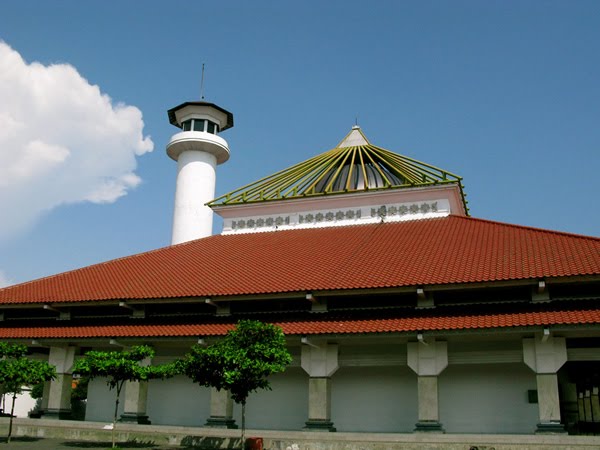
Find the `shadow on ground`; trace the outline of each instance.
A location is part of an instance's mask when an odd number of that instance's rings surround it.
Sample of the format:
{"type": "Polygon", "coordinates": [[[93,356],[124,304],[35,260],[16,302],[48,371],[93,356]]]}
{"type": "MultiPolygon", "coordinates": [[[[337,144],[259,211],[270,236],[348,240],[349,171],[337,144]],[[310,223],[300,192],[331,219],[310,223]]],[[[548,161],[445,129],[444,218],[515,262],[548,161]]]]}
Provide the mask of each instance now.
{"type": "Polygon", "coordinates": [[[241,448],[241,438],[204,437],[200,436],[187,436],[181,440],[181,447],[188,449],[237,449],[241,448]]]}
{"type": "MultiPolygon", "coordinates": [[[[67,441],[62,444],[66,447],[83,448],[96,448],[109,449],[112,447],[112,443],[110,441],[106,442],[75,441],[74,441],[67,441]]],[[[136,441],[118,442],[116,444],[117,447],[123,449],[130,449],[141,448],[145,449],[158,448],[159,446],[152,441],[146,441],[148,442],[134,440],[136,441]]]]}
{"type": "MultiPolygon", "coordinates": [[[[32,437],[11,437],[11,443],[24,442],[35,442],[40,440],[42,438],[32,437]]],[[[0,439],[0,443],[7,443],[7,438],[5,437],[1,437],[0,439]]]]}

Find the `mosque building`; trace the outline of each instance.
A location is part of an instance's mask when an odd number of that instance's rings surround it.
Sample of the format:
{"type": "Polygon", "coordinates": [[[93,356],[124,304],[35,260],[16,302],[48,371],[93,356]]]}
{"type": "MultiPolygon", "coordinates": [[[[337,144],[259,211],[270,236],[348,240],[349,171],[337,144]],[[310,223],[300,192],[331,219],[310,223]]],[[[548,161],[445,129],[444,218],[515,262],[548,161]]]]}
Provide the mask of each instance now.
{"type": "MultiPolygon", "coordinates": [[[[69,418],[72,362],[89,349],[108,350],[140,344],[153,345],[157,355],[152,363],[168,362],[185,354],[194,343],[215,341],[242,319],[257,319],[281,326],[295,362],[283,373],[271,377],[272,390],[251,394],[247,406],[248,427],[256,429],[414,433],[598,433],[600,429],[600,239],[470,217],[461,176],[376,146],[355,125],[334,149],[215,198],[216,169],[230,158],[229,146],[220,134],[233,126],[233,114],[214,104],[202,101],[184,103],[168,111],[169,121],[179,129],[167,146],[167,155],[177,162],[177,181],[171,246],[0,289],[0,339],[22,343],[57,367],[59,377],[46,385],[41,409],[45,418],[69,418]],[[223,218],[223,233],[211,236],[214,212],[223,218]]],[[[240,413],[226,393],[199,387],[183,376],[167,380],[127,384],[122,404],[121,420],[165,425],[235,427],[240,423],[240,413]]],[[[86,421],[111,421],[113,398],[102,379],[90,382],[86,421]]]]}

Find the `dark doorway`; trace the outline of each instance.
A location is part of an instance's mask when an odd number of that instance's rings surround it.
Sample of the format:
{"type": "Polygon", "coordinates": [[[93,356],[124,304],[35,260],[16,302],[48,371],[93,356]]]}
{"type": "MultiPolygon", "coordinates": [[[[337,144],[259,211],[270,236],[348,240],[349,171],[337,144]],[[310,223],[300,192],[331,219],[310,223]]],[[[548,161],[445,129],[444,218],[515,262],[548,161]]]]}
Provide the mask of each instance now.
{"type": "Polygon", "coordinates": [[[571,361],[566,363],[559,372],[559,378],[561,398],[561,415],[569,434],[584,435],[600,435],[600,407],[599,400],[600,376],[600,361],[571,361]]]}

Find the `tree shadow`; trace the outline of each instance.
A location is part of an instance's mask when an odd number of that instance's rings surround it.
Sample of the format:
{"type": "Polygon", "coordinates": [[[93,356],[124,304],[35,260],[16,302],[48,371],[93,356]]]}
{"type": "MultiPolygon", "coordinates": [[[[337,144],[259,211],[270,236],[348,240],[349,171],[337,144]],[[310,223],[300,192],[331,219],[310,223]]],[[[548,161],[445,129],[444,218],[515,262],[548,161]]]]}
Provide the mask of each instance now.
{"type": "MultiPolygon", "coordinates": [[[[23,436],[19,436],[17,437],[11,437],[11,442],[35,442],[41,440],[42,438],[23,436]]],[[[5,437],[0,437],[0,443],[7,443],[7,438],[5,437]]]]}
{"type": "MultiPolygon", "coordinates": [[[[80,441],[66,441],[62,444],[66,447],[83,448],[96,448],[109,449],[112,447],[112,443],[110,441],[104,442],[80,441]]],[[[130,441],[122,442],[117,442],[116,445],[118,448],[127,449],[144,448],[142,449],[155,448],[160,447],[152,441],[147,441],[147,442],[135,440],[130,441]]]]}
{"type": "Polygon", "coordinates": [[[186,449],[204,449],[208,450],[221,449],[241,449],[241,438],[226,438],[216,437],[194,436],[185,436],[181,442],[181,446],[186,449]]]}

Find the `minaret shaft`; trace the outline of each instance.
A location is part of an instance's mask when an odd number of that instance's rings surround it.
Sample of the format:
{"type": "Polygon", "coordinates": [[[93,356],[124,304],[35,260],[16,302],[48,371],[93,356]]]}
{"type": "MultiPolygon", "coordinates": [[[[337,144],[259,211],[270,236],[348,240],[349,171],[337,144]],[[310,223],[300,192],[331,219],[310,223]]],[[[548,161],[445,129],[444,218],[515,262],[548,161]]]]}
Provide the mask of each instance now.
{"type": "Polygon", "coordinates": [[[212,154],[199,151],[185,151],[179,155],[173,220],[172,245],[212,235],[213,210],[205,204],[214,198],[216,178],[216,157],[212,154]]]}
{"type": "Polygon", "coordinates": [[[211,236],[213,223],[213,210],[205,204],[214,199],[216,180],[216,166],[229,160],[229,148],[227,142],[217,134],[233,126],[233,115],[215,104],[202,101],[203,102],[186,102],[168,111],[170,123],[182,130],[172,136],[166,148],[167,155],[177,162],[177,175],[172,232],[172,245],[211,236]]]}

